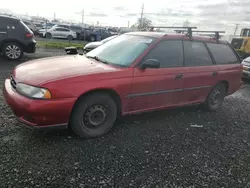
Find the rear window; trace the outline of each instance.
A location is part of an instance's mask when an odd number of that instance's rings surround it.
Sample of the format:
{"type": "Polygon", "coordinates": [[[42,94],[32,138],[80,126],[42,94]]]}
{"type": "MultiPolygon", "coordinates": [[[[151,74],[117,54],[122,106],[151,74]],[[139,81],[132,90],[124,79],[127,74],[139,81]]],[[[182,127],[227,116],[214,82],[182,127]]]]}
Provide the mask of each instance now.
{"type": "Polygon", "coordinates": [[[27,32],[32,33],[33,33],[27,25],[22,21],[20,21],[21,25],[24,27],[27,32]]]}
{"type": "Polygon", "coordinates": [[[239,61],[237,56],[236,55],[230,47],[229,45],[221,44],[206,43],[211,52],[217,64],[226,64],[237,63],[239,61]]]}

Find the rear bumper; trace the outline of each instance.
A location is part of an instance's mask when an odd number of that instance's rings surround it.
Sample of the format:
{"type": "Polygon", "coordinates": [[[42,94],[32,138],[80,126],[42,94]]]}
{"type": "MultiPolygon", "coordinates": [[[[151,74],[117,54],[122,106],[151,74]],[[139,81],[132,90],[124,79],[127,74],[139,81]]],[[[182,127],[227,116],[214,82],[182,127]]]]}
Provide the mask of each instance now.
{"type": "Polygon", "coordinates": [[[14,90],[11,85],[9,79],[6,79],[4,84],[3,91],[4,98],[6,102],[12,110],[18,120],[29,127],[37,129],[45,130],[50,129],[67,128],[67,126],[69,119],[74,103],[76,99],[72,98],[52,100],[36,100],[27,98],[21,95],[14,90]]]}
{"type": "Polygon", "coordinates": [[[27,44],[24,49],[24,52],[29,53],[35,53],[36,49],[36,41],[34,41],[32,42],[27,44]]]}

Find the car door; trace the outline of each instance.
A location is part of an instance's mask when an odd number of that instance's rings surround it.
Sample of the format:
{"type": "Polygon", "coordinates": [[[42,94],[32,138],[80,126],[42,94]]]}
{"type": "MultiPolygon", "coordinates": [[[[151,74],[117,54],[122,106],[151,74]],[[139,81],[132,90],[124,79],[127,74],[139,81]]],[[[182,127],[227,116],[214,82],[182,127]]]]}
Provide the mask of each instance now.
{"type": "Polygon", "coordinates": [[[69,34],[70,36],[70,30],[63,28],[61,30],[61,35],[62,33],[61,37],[63,38],[67,38],[68,36],[69,34]]]}
{"type": "Polygon", "coordinates": [[[182,42],[179,40],[165,40],[160,42],[142,59],[141,63],[142,63],[150,59],[154,59],[160,61],[160,68],[157,69],[153,68],[147,68],[144,70],[138,66],[134,68],[134,74],[131,91],[131,95],[129,95],[130,100],[129,111],[141,111],[155,109],[163,107],[172,106],[180,104],[180,100],[182,97],[182,89],[184,85],[185,69],[183,66],[183,53],[182,42]]]}
{"type": "Polygon", "coordinates": [[[56,28],[52,29],[52,33],[51,31],[53,38],[60,38],[61,36],[61,28],[56,28]]]}
{"type": "Polygon", "coordinates": [[[7,19],[0,17],[0,24],[1,22],[0,27],[0,44],[2,40],[6,38],[7,38],[8,35],[7,30],[8,32],[7,27],[7,19]]]}
{"type": "Polygon", "coordinates": [[[193,41],[187,40],[189,41],[183,41],[184,51],[184,59],[185,59],[184,63],[186,67],[186,71],[184,87],[183,103],[193,103],[197,102],[204,101],[208,95],[212,87],[217,83],[218,79],[218,66],[216,65],[211,57],[210,53],[207,49],[206,45],[202,42],[198,41],[193,41]]]}

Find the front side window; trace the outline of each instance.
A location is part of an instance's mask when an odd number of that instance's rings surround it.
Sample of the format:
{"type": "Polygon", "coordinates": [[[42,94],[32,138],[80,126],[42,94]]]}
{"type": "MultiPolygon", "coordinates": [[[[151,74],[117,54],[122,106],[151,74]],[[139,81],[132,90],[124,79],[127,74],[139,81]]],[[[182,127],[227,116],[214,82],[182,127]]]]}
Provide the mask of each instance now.
{"type": "Polygon", "coordinates": [[[188,66],[209,66],[213,65],[213,62],[208,51],[207,50],[203,42],[189,41],[183,41],[185,58],[185,65],[188,66]]]}
{"type": "Polygon", "coordinates": [[[233,51],[229,46],[224,44],[220,44],[208,43],[207,45],[213,56],[217,64],[224,64],[237,63],[239,61],[236,55],[233,51]]]}
{"type": "Polygon", "coordinates": [[[104,44],[86,54],[88,58],[89,57],[96,57],[106,63],[109,64],[117,65],[123,67],[127,67],[131,65],[149,46],[154,40],[153,38],[141,36],[128,35],[124,34],[117,37],[107,43],[104,44]]]}
{"type": "Polygon", "coordinates": [[[183,66],[183,53],[182,42],[180,41],[165,40],[167,41],[162,41],[153,49],[149,52],[143,60],[144,61],[148,60],[149,59],[155,59],[159,61],[160,63],[160,67],[163,68],[178,67],[183,66]]]}

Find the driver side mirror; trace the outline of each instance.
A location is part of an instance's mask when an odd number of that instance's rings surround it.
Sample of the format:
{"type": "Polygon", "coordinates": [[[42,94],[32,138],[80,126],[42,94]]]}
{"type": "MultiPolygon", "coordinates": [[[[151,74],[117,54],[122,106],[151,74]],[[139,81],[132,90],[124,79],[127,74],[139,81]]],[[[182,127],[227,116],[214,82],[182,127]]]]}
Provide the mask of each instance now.
{"type": "Polygon", "coordinates": [[[156,68],[154,69],[160,68],[160,62],[156,59],[149,59],[147,60],[140,65],[141,70],[142,69],[151,68],[156,68]]]}

